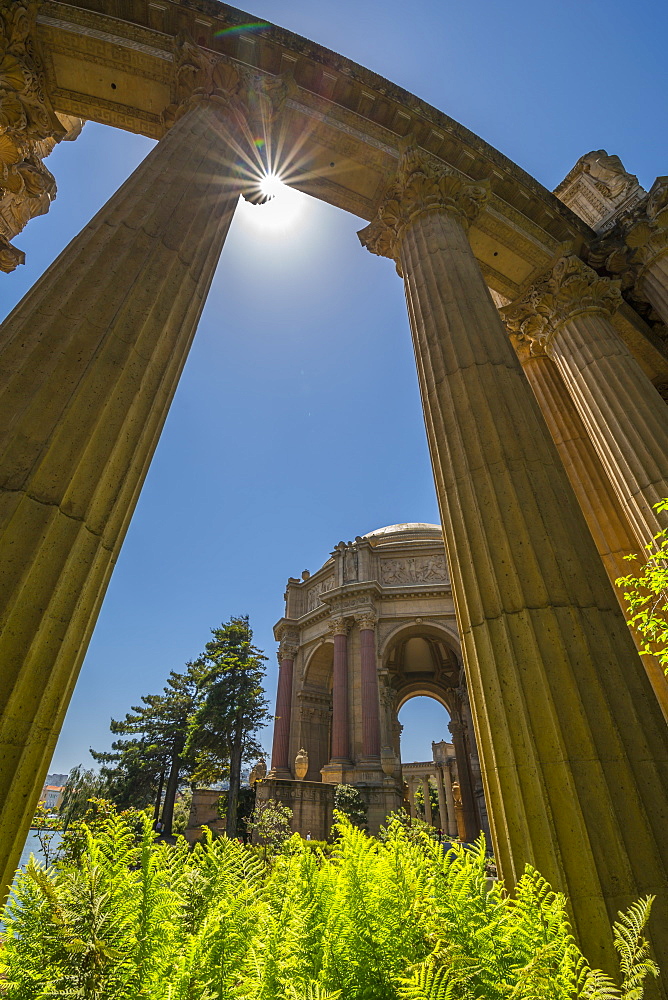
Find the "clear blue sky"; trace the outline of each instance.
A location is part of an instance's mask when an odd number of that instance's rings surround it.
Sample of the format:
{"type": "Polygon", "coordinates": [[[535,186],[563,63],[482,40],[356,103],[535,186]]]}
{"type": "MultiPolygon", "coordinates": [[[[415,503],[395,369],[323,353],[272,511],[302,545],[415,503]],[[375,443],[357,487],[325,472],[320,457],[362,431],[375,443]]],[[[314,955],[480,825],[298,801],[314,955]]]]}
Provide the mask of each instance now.
{"type": "MultiPolygon", "coordinates": [[[[281,616],[285,578],[319,567],[337,542],[398,521],[438,521],[401,284],[391,263],[362,251],[356,236],[359,220],[307,199],[298,223],[284,234],[260,235],[247,212],[235,218],[196,339],[106,599],[52,765],[56,772],[90,760],[86,750],[108,746],[108,718],[121,716],[143,694],[160,690],[168,671],[200,653],[211,627],[233,614],[249,612],[258,644],[269,652],[268,689],[273,700],[277,673],[271,625],[281,616]]],[[[583,153],[600,147],[617,154],[645,187],[668,170],[665,42],[668,17],[664,3],[578,2],[398,2],[394,0],[258,0],[250,12],[308,37],[363,64],[445,111],[510,157],[552,189],[583,153]]],[[[34,221],[15,242],[27,252],[27,266],[0,278],[4,315],[151,148],[151,141],[89,123],[76,143],[61,144],[47,163],[58,179],[59,195],[48,216],[34,221]]],[[[431,740],[445,737],[446,716],[440,706],[420,698],[402,709],[404,759],[428,759],[431,740]]]]}

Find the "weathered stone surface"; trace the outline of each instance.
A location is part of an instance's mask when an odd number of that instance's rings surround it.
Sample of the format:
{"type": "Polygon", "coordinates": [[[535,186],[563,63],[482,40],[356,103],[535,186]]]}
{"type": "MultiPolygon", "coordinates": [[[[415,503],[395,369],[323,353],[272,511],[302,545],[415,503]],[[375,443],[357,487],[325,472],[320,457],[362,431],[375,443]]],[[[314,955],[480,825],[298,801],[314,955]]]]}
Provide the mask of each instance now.
{"type": "Polygon", "coordinates": [[[98,610],[178,381],[240,191],[226,180],[225,163],[229,148],[222,123],[213,105],[201,105],[184,116],[77,238],[67,248],[0,327],[3,373],[0,389],[0,652],[3,668],[0,678],[0,830],[0,866],[3,888],[11,878],[98,610]]]}
{"type": "Polygon", "coordinates": [[[661,829],[668,819],[668,730],[583,517],[544,422],[484,282],[455,211],[414,215],[404,230],[400,253],[425,416],[460,627],[496,854],[504,877],[512,884],[528,861],[570,896],[577,935],[593,963],[612,970],[616,965],[609,925],[619,908],[647,892],[658,893],[653,939],[658,956],[668,962],[668,844],[661,829]]]}

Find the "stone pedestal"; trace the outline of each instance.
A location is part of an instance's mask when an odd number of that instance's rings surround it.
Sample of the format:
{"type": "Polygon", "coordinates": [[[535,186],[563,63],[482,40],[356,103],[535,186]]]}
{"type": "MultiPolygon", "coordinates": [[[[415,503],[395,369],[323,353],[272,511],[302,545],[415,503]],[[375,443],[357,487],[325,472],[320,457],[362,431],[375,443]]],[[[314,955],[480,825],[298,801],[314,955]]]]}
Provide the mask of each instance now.
{"type": "Polygon", "coordinates": [[[85,651],[117,556],[170,405],[238,199],[235,160],[219,111],[211,104],[199,104],[182,117],[121,188],[52,265],[0,327],[1,372],[0,379],[0,693],[0,883],[3,888],[11,881],[85,651]]]}
{"type": "Polygon", "coordinates": [[[310,832],[312,840],[329,840],[333,819],[334,795],[334,785],[322,782],[300,781],[289,779],[269,778],[256,784],[256,803],[261,803],[270,799],[275,800],[292,809],[291,829],[305,837],[310,832]]]}
{"type": "Polygon", "coordinates": [[[219,802],[222,794],[220,790],[204,789],[198,789],[193,792],[190,814],[187,827],[184,834],[187,841],[192,844],[201,839],[203,835],[203,827],[207,827],[214,833],[221,834],[225,832],[225,818],[221,818],[219,814],[219,802]]]}
{"type": "Polygon", "coordinates": [[[360,236],[369,249],[396,259],[404,279],[425,417],[464,652],[466,671],[496,855],[504,878],[511,886],[529,862],[570,899],[575,932],[590,962],[613,973],[617,965],[609,924],[619,910],[646,893],[657,893],[651,935],[658,961],[668,965],[668,730],[554,445],[512,348],[468,242],[464,223],[473,217],[488,193],[412,150],[401,159],[395,184],[388,190],[374,222],[360,236]]]}

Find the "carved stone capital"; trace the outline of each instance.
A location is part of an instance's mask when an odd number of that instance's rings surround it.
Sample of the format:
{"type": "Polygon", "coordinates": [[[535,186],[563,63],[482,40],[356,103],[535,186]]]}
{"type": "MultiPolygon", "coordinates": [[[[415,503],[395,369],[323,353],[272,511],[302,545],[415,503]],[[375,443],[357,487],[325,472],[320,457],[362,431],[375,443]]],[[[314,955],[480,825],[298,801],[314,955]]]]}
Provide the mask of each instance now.
{"type": "Polygon", "coordinates": [[[241,72],[227,57],[204,50],[181,31],[174,40],[174,68],[173,101],[163,112],[163,122],[169,128],[193,105],[205,101],[218,103],[230,112],[230,124],[234,127],[243,112],[243,105],[239,97],[242,81],[241,72]]]}
{"type": "Polygon", "coordinates": [[[21,231],[30,219],[47,212],[56,194],[55,179],[41,162],[62,138],[75,138],[81,128],[81,120],[55,114],[46,92],[43,67],[33,39],[34,23],[38,5],[34,0],[0,0],[0,271],[9,272],[24,261],[24,253],[11,245],[10,240],[21,231]]]}
{"type": "Polygon", "coordinates": [[[521,333],[509,333],[509,337],[522,366],[533,358],[546,356],[545,348],[544,344],[521,333]]]}
{"type": "Polygon", "coordinates": [[[626,229],[625,241],[632,253],[632,258],[639,266],[640,274],[658,258],[668,251],[668,177],[657,177],[647,198],[633,215],[626,229]]]}
{"type": "Polygon", "coordinates": [[[374,611],[371,610],[362,612],[355,615],[355,620],[360,630],[367,629],[375,629],[377,622],[377,617],[374,611]]]}
{"type": "Polygon", "coordinates": [[[459,737],[464,735],[466,731],[466,727],[464,723],[460,721],[455,720],[451,720],[449,724],[448,723],[448,728],[453,738],[459,737]]]}
{"type": "Polygon", "coordinates": [[[299,647],[297,642],[285,639],[280,642],[277,655],[280,664],[284,660],[289,659],[294,660],[299,647]]]}
{"type": "Polygon", "coordinates": [[[328,624],[328,628],[332,636],[341,635],[347,635],[349,631],[350,625],[346,619],[342,617],[335,617],[330,620],[328,624]]]}
{"type": "Polygon", "coordinates": [[[528,339],[548,343],[554,332],[565,322],[580,314],[590,312],[601,312],[611,315],[618,309],[622,301],[619,281],[601,277],[578,257],[574,254],[561,257],[541,279],[529,287],[521,297],[499,310],[510,332],[528,339]]]}
{"type": "Polygon", "coordinates": [[[473,221],[490,197],[490,181],[472,182],[445,165],[437,162],[415,146],[402,153],[394,180],[386,192],[375,219],[357,234],[361,243],[372,253],[399,261],[401,238],[406,227],[417,218],[427,213],[448,211],[456,214],[466,227],[473,221]]]}

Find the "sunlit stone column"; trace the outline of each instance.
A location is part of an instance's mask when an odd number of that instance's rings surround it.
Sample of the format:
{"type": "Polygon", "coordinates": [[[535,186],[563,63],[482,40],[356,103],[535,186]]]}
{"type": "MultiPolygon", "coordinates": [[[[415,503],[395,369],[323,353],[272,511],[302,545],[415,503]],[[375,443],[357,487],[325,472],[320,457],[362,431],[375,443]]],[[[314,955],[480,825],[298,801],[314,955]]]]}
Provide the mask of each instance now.
{"type": "Polygon", "coordinates": [[[621,302],[619,283],[599,276],[574,254],[559,259],[541,280],[530,287],[522,297],[501,310],[510,330],[543,342],[549,356],[555,361],[639,543],[648,544],[659,529],[668,525],[668,515],[653,511],[653,505],[668,495],[668,408],[616,331],[610,318],[621,302]]]}
{"type": "Polygon", "coordinates": [[[658,894],[651,932],[658,959],[668,968],[668,731],[566,474],[469,245],[465,227],[489,197],[486,186],[469,182],[414,149],[401,157],[396,178],[382,201],[376,219],[359,236],[371,251],[394,258],[403,273],[423,404],[455,600],[496,856],[504,878],[512,885],[529,862],[571,900],[575,930],[591,962],[612,971],[617,966],[609,923],[619,910],[646,893],[658,894]]]}
{"type": "Polygon", "coordinates": [[[273,735],[271,777],[284,778],[291,777],[289,753],[293,683],[293,674],[294,658],[298,647],[294,637],[281,637],[278,655],[279,663],[279,676],[276,700],[276,714],[273,735]]]}
{"type": "Polygon", "coordinates": [[[440,825],[441,829],[446,832],[448,828],[448,823],[449,819],[447,811],[443,778],[442,771],[442,766],[438,765],[436,769],[436,781],[439,807],[440,825]]]}
{"type": "Polygon", "coordinates": [[[462,800],[463,816],[465,831],[465,839],[470,842],[474,841],[480,833],[480,828],[477,818],[471,772],[465,738],[465,726],[463,722],[452,719],[448,727],[452,736],[457,766],[457,772],[462,800]]]}
{"type": "Polygon", "coordinates": [[[636,283],[636,290],[641,297],[647,299],[664,322],[668,325],[668,177],[662,176],[657,178],[650,191],[647,199],[637,213],[637,220],[625,233],[625,241],[633,251],[633,263],[639,268],[636,283]]]}
{"type": "Polygon", "coordinates": [[[183,115],[126,182],[45,273],[0,327],[0,678],[0,874],[3,888],[11,880],[98,611],[190,347],[239,195],[234,153],[220,106],[202,102],[183,115]]]}
{"type": "Polygon", "coordinates": [[[447,834],[452,837],[457,837],[457,826],[455,806],[452,785],[452,779],[449,766],[445,765],[443,768],[443,780],[447,811],[447,834]]]}
{"type": "MultiPolygon", "coordinates": [[[[610,580],[624,612],[625,608],[621,589],[616,587],[615,581],[636,569],[625,557],[638,552],[639,546],[622,507],[556,365],[539,342],[519,334],[511,334],[511,340],[541,409],[610,580]]],[[[656,657],[647,656],[642,659],[664,715],[668,721],[668,680],[656,657]]],[[[637,644],[641,644],[641,637],[636,637],[637,644]]]]}
{"type": "Polygon", "coordinates": [[[409,812],[412,819],[416,819],[416,811],[415,792],[416,788],[415,783],[413,778],[411,778],[408,783],[409,795],[409,812]]]}
{"type": "Polygon", "coordinates": [[[424,800],[424,810],[425,822],[430,825],[433,825],[433,821],[431,805],[430,790],[429,779],[428,776],[420,778],[424,800]]]}
{"type": "Polygon", "coordinates": [[[343,617],[332,619],[330,629],[334,639],[333,673],[332,718],[332,755],[330,763],[337,764],[350,764],[350,751],[348,697],[348,670],[347,637],[349,629],[349,624],[343,617]]]}
{"type": "Polygon", "coordinates": [[[378,679],[377,673],[375,632],[376,618],[372,612],[357,616],[360,634],[361,670],[362,745],[362,753],[365,762],[380,764],[380,725],[378,679]]]}

